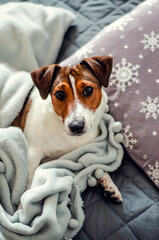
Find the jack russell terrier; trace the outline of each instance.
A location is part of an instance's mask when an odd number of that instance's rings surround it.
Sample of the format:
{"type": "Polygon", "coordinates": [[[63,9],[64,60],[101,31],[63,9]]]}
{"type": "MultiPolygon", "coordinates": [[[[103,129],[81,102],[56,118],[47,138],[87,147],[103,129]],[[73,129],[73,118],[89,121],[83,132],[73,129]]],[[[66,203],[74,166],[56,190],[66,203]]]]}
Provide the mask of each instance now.
{"type": "MultiPolygon", "coordinates": [[[[55,159],[79,147],[88,143],[94,139],[99,135],[99,124],[104,112],[107,100],[107,96],[101,86],[107,87],[112,68],[112,58],[108,56],[85,58],[76,66],[61,67],[57,64],[55,64],[40,68],[31,72],[31,76],[35,86],[31,92],[23,107],[23,108],[12,124],[12,126],[16,126],[22,129],[28,142],[28,182],[27,189],[30,187],[34,172],[44,157],[49,156],[53,159],[55,159]]],[[[98,181],[104,189],[105,196],[110,200],[118,202],[122,201],[122,196],[108,173],[104,173],[104,177],[98,181]]]]}

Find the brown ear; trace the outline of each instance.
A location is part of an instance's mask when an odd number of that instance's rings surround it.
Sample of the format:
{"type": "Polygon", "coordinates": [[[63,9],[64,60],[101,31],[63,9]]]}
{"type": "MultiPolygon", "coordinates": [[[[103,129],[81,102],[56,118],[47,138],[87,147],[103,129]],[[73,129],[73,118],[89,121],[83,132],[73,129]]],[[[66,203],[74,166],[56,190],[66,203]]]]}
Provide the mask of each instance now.
{"type": "Polygon", "coordinates": [[[109,56],[100,56],[98,57],[86,58],[82,60],[80,64],[82,65],[86,65],[88,69],[90,69],[92,72],[96,77],[101,84],[105,87],[107,87],[109,83],[109,78],[112,70],[113,58],[109,56]]]}
{"type": "Polygon", "coordinates": [[[35,85],[38,89],[42,98],[45,99],[46,99],[50,91],[54,80],[56,76],[57,70],[61,68],[60,67],[58,64],[53,64],[48,66],[39,68],[31,72],[31,76],[33,81],[35,85]]]}

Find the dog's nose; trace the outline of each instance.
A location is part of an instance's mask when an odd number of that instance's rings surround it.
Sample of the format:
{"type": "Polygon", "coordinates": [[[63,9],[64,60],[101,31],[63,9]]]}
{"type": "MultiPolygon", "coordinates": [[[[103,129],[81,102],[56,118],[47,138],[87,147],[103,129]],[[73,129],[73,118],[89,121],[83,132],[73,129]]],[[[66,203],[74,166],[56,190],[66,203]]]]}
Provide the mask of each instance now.
{"type": "Polygon", "coordinates": [[[74,121],[70,123],[69,126],[71,132],[75,135],[80,135],[83,131],[85,126],[84,121],[74,121]]]}

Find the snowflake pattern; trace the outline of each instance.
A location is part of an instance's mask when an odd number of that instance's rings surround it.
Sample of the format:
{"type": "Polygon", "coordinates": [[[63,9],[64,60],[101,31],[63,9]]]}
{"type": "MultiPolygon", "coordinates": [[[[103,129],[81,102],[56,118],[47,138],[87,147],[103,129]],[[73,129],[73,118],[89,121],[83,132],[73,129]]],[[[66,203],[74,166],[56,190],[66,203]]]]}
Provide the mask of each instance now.
{"type": "Polygon", "coordinates": [[[146,165],[148,166],[148,169],[146,171],[149,176],[154,182],[156,185],[159,185],[159,162],[157,159],[155,163],[153,164],[155,165],[150,164],[146,165]]]}
{"type": "Polygon", "coordinates": [[[143,108],[138,112],[140,112],[145,114],[145,119],[147,119],[151,117],[156,120],[157,118],[158,113],[159,115],[159,104],[158,97],[157,97],[153,99],[149,96],[147,96],[147,100],[146,101],[140,102],[143,108]]]}
{"type": "Polygon", "coordinates": [[[152,134],[153,136],[157,136],[157,131],[153,131],[152,134]]]}
{"type": "Polygon", "coordinates": [[[145,160],[148,158],[146,153],[145,155],[144,153],[143,158],[145,160]]]}
{"type": "Polygon", "coordinates": [[[133,18],[128,16],[126,16],[122,17],[121,19],[119,19],[113,23],[106,27],[105,28],[105,33],[109,32],[110,31],[114,31],[118,30],[120,31],[124,31],[126,25],[131,21],[133,21],[133,18]]]}
{"type": "Polygon", "coordinates": [[[114,104],[114,108],[115,106],[117,108],[119,105],[116,101],[114,104]]]}
{"type": "Polygon", "coordinates": [[[155,34],[155,32],[153,31],[149,34],[144,34],[144,39],[140,42],[144,44],[144,49],[149,49],[153,52],[157,49],[159,49],[159,34],[155,34]]]}
{"type": "Polygon", "coordinates": [[[135,92],[136,95],[139,95],[140,94],[140,90],[137,89],[135,92]]]}
{"type": "Polygon", "coordinates": [[[159,85],[159,79],[156,79],[156,83],[158,83],[159,85]]]}
{"type": "Polygon", "coordinates": [[[129,47],[130,46],[126,45],[125,44],[124,49],[128,49],[129,47]]]}
{"type": "Polygon", "coordinates": [[[128,118],[128,114],[126,113],[124,113],[123,116],[125,119],[128,118]]]}
{"type": "Polygon", "coordinates": [[[127,61],[124,57],[121,62],[121,63],[116,64],[114,68],[113,69],[110,80],[110,86],[116,85],[116,86],[120,88],[122,92],[125,92],[127,86],[131,86],[134,83],[140,83],[140,79],[139,81],[138,76],[139,75],[138,70],[140,67],[140,65],[132,65],[132,63],[127,62],[127,61]]]}
{"type": "Polygon", "coordinates": [[[130,131],[131,129],[130,125],[126,125],[126,126],[123,131],[122,133],[124,137],[124,139],[123,143],[125,147],[130,149],[131,151],[133,148],[134,144],[138,143],[137,142],[137,138],[136,140],[133,136],[133,133],[130,131]]]}
{"type": "Polygon", "coordinates": [[[151,74],[152,73],[152,69],[148,68],[150,69],[147,69],[147,72],[151,74]]]}
{"type": "Polygon", "coordinates": [[[82,58],[87,58],[87,57],[94,52],[93,49],[94,45],[90,43],[87,43],[87,44],[82,47],[82,48],[77,51],[75,55],[78,59],[79,60],[84,59],[82,58]]]}

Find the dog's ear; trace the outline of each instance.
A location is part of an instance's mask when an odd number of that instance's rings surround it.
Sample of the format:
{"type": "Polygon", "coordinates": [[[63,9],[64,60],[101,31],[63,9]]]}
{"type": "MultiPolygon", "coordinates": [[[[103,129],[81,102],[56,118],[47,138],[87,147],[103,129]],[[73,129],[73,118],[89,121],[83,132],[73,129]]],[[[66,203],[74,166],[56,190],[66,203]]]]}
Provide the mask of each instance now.
{"type": "Polygon", "coordinates": [[[80,64],[85,66],[92,71],[92,72],[96,77],[101,84],[105,87],[107,87],[109,83],[109,79],[112,69],[113,62],[113,58],[109,56],[100,56],[98,57],[86,58],[81,61],[80,64]]]}
{"type": "Polygon", "coordinates": [[[38,89],[42,98],[45,99],[46,99],[50,91],[54,80],[56,76],[57,72],[61,67],[57,64],[52,64],[54,65],[51,65],[39,68],[31,72],[31,76],[33,81],[35,85],[38,89]]]}

